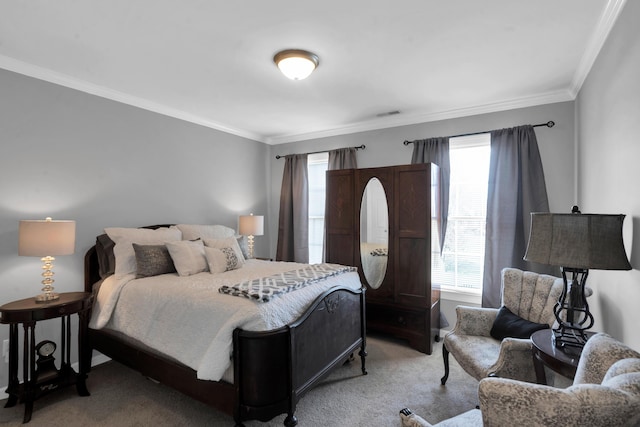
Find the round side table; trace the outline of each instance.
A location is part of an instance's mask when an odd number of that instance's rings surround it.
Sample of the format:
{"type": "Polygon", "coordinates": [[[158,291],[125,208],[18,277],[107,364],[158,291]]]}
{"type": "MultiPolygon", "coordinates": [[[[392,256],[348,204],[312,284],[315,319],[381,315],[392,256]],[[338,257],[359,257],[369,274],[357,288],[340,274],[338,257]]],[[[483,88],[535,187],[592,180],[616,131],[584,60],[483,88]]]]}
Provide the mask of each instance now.
{"type": "MultiPolygon", "coordinates": [[[[45,302],[36,302],[34,297],[8,303],[0,306],[0,323],[10,324],[9,349],[9,377],[7,391],[9,397],[5,407],[12,407],[18,402],[25,402],[24,424],[30,421],[33,408],[33,402],[41,396],[64,386],[75,384],[78,394],[82,396],[89,396],[85,381],[90,363],[90,353],[87,341],[88,314],[92,305],[93,294],[85,292],[59,293],[59,299],[45,302]],[[51,353],[47,355],[48,363],[36,361],[36,351],[42,343],[36,347],[35,336],[35,328],[38,321],[61,317],[61,368],[56,370],[51,353]],[[77,314],[79,318],[78,345],[79,357],[79,373],[75,372],[71,366],[71,327],[70,318],[71,314],[77,314]],[[23,383],[19,382],[18,375],[19,368],[18,333],[20,323],[24,328],[23,369],[23,383]]],[[[51,349],[47,353],[55,351],[55,343],[48,342],[51,349]]]]}
{"type": "MultiPolygon", "coordinates": [[[[570,379],[574,378],[582,349],[575,347],[571,353],[564,350],[562,348],[556,347],[553,341],[553,331],[550,329],[543,329],[532,334],[531,338],[533,345],[532,344],[533,361],[538,384],[547,384],[544,368],[545,365],[554,371],[570,379]]],[[[595,333],[587,332],[588,338],[595,333]]]]}

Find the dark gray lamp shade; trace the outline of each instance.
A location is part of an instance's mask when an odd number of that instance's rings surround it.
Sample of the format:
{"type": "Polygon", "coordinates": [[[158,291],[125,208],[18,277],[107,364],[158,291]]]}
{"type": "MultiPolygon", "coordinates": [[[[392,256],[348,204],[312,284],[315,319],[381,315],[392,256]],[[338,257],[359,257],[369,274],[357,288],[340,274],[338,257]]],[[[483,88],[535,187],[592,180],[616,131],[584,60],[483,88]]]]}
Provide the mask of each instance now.
{"type": "Polygon", "coordinates": [[[538,263],[578,269],[630,270],[631,266],[627,258],[622,237],[622,227],[625,215],[613,215],[570,213],[566,214],[546,213],[531,213],[531,226],[528,246],[524,259],[530,261],[538,263]]]}

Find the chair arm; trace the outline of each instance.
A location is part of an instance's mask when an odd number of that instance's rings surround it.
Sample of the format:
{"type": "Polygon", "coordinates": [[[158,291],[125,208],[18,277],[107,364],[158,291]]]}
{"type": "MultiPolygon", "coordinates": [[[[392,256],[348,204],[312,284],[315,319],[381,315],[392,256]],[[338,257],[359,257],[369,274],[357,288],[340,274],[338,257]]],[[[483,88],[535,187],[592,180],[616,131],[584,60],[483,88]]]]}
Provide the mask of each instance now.
{"type": "Polygon", "coordinates": [[[460,335],[490,336],[490,331],[499,309],[491,308],[486,308],[463,306],[456,306],[456,323],[453,329],[450,333],[460,335]]]}
{"type": "Polygon", "coordinates": [[[630,412],[638,409],[631,395],[622,391],[594,384],[584,384],[563,389],[502,378],[485,378],[479,382],[478,394],[485,427],[512,425],[541,426],[558,425],[583,426],[633,425],[638,419],[638,415],[630,412]]]}
{"type": "Polygon", "coordinates": [[[536,381],[532,352],[532,343],[530,339],[510,338],[504,338],[501,344],[498,358],[492,367],[488,368],[489,375],[530,382],[536,381]]]}

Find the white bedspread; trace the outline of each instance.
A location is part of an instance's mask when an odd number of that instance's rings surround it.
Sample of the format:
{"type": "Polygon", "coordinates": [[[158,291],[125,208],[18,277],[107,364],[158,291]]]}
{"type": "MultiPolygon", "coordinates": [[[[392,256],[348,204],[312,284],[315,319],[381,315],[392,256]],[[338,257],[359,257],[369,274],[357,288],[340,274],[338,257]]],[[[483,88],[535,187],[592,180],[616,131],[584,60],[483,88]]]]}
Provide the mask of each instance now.
{"type": "Polygon", "coordinates": [[[334,286],[341,285],[358,290],[361,286],[357,272],[345,273],[278,297],[267,303],[257,303],[248,299],[219,293],[218,288],[224,285],[233,285],[237,282],[300,268],[304,264],[247,260],[242,268],[218,274],[201,273],[183,278],[173,274],[137,279],[130,275],[118,281],[112,276],[104,281],[94,303],[90,327],[94,329],[107,328],[121,332],[175,359],[197,371],[198,379],[219,381],[231,363],[233,329],[238,328],[251,331],[271,330],[285,325],[298,318],[321,293],[334,286]]]}

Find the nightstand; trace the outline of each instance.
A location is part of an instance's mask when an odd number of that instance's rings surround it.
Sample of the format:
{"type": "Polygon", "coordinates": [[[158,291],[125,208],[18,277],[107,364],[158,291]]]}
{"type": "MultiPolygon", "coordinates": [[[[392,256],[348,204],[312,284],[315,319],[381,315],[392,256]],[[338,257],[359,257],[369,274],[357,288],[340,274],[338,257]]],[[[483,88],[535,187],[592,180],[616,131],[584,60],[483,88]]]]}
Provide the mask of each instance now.
{"type": "Polygon", "coordinates": [[[7,391],[9,397],[5,407],[13,407],[19,401],[25,403],[24,424],[30,421],[33,409],[33,402],[43,395],[62,387],[75,384],[79,396],[89,396],[85,382],[91,357],[87,340],[88,317],[93,297],[91,293],[83,292],[60,293],[59,299],[44,303],[36,302],[34,297],[8,303],[0,307],[0,323],[10,324],[9,351],[9,375],[7,391]],[[44,341],[36,345],[34,332],[37,321],[61,317],[60,369],[56,369],[53,355],[57,345],[51,341],[44,341]],[[71,314],[78,314],[79,318],[78,340],[79,372],[75,372],[71,366],[70,358],[71,348],[71,314]],[[20,323],[24,329],[23,368],[23,383],[18,378],[19,354],[18,350],[19,342],[18,332],[20,323]]]}

